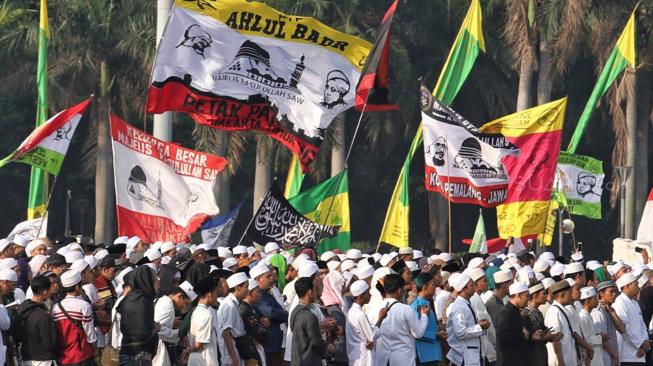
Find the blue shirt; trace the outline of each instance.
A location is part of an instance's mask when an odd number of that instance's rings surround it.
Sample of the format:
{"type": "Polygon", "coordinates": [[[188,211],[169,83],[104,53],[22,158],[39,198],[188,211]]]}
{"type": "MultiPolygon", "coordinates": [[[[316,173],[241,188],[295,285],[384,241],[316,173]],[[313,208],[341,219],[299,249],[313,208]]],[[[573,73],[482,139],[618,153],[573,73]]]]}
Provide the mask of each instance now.
{"type": "MultiPolygon", "coordinates": [[[[425,362],[438,361],[442,360],[442,353],[440,343],[437,337],[437,325],[434,312],[430,308],[428,315],[428,324],[422,338],[416,339],[415,346],[416,344],[416,351],[419,362],[425,362]]],[[[423,306],[430,306],[429,301],[419,296],[418,296],[410,306],[417,314],[419,318],[420,315],[419,308],[423,306]]]]}
{"type": "Polygon", "coordinates": [[[280,325],[288,321],[288,312],[283,309],[269,291],[263,291],[259,303],[254,306],[257,311],[271,320],[271,324],[266,330],[265,336],[262,344],[266,354],[281,352],[282,350],[282,341],[283,337],[280,325]]]}

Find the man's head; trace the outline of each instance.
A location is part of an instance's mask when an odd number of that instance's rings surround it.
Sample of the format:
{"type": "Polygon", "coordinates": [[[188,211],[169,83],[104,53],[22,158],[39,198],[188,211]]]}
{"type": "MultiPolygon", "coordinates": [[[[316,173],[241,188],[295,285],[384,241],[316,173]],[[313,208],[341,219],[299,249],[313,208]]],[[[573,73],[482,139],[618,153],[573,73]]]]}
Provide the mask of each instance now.
{"type": "Polygon", "coordinates": [[[105,280],[109,282],[113,280],[117,273],[117,269],[115,263],[115,257],[112,255],[107,255],[98,263],[99,273],[105,280]]]}
{"type": "Polygon", "coordinates": [[[617,287],[613,281],[603,281],[597,285],[597,290],[598,294],[599,302],[603,304],[611,304],[615,301],[618,294],[617,287]]]}
{"type": "Polygon", "coordinates": [[[551,290],[554,300],[564,306],[571,304],[572,300],[571,287],[567,281],[564,280],[557,282],[551,286],[551,290]]]}
{"type": "Polygon", "coordinates": [[[595,308],[598,304],[598,300],[597,296],[596,291],[593,287],[585,287],[581,289],[581,293],[580,300],[584,309],[590,311],[595,308]]]}
{"type": "Polygon", "coordinates": [[[230,276],[227,280],[227,284],[229,288],[230,293],[233,293],[236,298],[241,302],[247,296],[248,292],[248,279],[245,273],[239,272],[230,276]]]}
{"type": "Polygon", "coordinates": [[[46,267],[49,269],[47,270],[52,272],[58,276],[60,276],[66,268],[66,264],[65,257],[56,253],[52,253],[48,258],[46,262],[46,267]]]}
{"type": "Polygon", "coordinates": [[[474,282],[475,288],[475,293],[481,294],[488,290],[488,282],[483,269],[477,267],[470,270],[469,273],[470,276],[474,282]]]}
{"type": "Polygon", "coordinates": [[[431,299],[435,293],[436,287],[433,281],[433,276],[428,273],[420,273],[415,280],[415,286],[418,293],[420,297],[427,299],[431,299]]]}
{"type": "Polygon", "coordinates": [[[259,303],[262,295],[262,291],[257,281],[250,278],[249,283],[249,289],[248,294],[244,301],[251,305],[254,305],[259,303]]]}
{"type": "Polygon", "coordinates": [[[46,276],[42,275],[36,275],[32,280],[30,284],[31,289],[33,294],[33,301],[37,302],[41,302],[45,301],[49,299],[51,295],[52,284],[50,280],[46,276]]]}
{"type": "Polygon", "coordinates": [[[547,302],[547,296],[548,292],[544,289],[544,285],[541,283],[532,284],[529,288],[530,302],[533,306],[533,307],[537,307],[547,302]]]}
{"type": "Polygon", "coordinates": [[[17,280],[17,276],[16,272],[10,269],[4,268],[0,270],[0,291],[5,295],[13,292],[16,286],[17,280]]]}
{"type": "Polygon", "coordinates": [[[175,309],[184,312],[190,308],[190,304],[196,299],[198,295],[196,294],[192,285],[187,281],[185,281],[178,286],[168,295],[173,302],[175,309]]]}
{"type": "Polygon", "coordinates": [[[512,283],[514,277],[512,271],[508,270],[500,270],[502,271],[494,272],[493,276],[495,283],[495,294],[499,297],[503,297],[507,296],[509,291],[509,287],[512,283]]]}
{"type": "Polygon", "coordinates": [[[398,274],[387,274],[383,279],[383,286],[385,293],[385,297],[388,298],[400,299],[404,293],[404,287],[405,283],[402,277],[398,274]]]}
{"type": "Polygon", "coordinates": [[[622,275],[617,282],[617,286],[621,291],[625,295],[632,299],[636,298],[639,293],[639,287],[637,282],[637,278],[630,272],[622,275]]]}
{"type": "Polygon", "coordinates": [[[509,286],[509,300],[511,304],[520,309],[521,309],[527,306],[529,298],[528,287],[527,285],[521,282],[516,282],[509,286]]]}
{"type": "Polygon", "coordinates": [[[6,239],[0,239],[0,258],[12,258],[14,255],[14,250],[15,244],[14,244],[10,241],[6,239]]]}
{"type": "Polygon", "coordinates": [[[81,285],[82,278],[81,274],[75,270],[69,270],[65,272],[60,276],[61,281],[64,291],[68,295],[72,295],[77,296],[81,293],[81,289],[82,283],[81,285]]]}
{"type": "Polygon", "coordinates": [[[261,291],[266,291],[273,287],[275,281],[273,272],[270,269],[265,263],[260,263],[250,270],[250,278],[255,279],[261,291]]]}
{"type": "Polygon", "coordinates": [[[312,304],[315,300],[315,296],[313,286],[313,282],[312,278],[307,278],[299,278],[295,283],[295,287],[296,293],[299,299],[305,304],[312,304]]]}
{"type": "Polygon", "coordinates": [[[353,297],[355,302],[361,306],[367,304],[371,300],[370,288],[369,284],[363,280],[358,280],[352,283],[350,287],[350,291],[353,297]]]}

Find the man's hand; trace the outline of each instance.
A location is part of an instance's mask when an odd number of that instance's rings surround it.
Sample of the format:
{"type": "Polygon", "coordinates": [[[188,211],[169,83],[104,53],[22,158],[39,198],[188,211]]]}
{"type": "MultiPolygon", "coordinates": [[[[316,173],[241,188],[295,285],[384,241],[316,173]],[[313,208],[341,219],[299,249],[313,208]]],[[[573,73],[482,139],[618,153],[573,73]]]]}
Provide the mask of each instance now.
{"type": "Polygon", "coordinates": [[[388,308],[386,307],[384,307],[380,309],[379,314],[379,318],[378,316],[379,321],[380,321],[384,320],[387,316],[388,312],[388,308]]]}
{"type": "Polygon", "coordinates": [[[544,337],[543,339],[548,342],[556,342],[562,339],[562,333],[547,333],[544,337]]]}
{"type": "Polygon", "coordinates": [[[366,341],[366,342],[365,346],[367,350],[372,350],[374,346],[374,342],[370,341],[366,341]]]}
{"type": "Polygon", "coordinates": [[[587,355],[587,362],[588,360],[587,366],[589,366],[594,356],[594,351],[591,347],[590,349],[586,349],[587,355]]]}
{"type": "MultiPolygon", "coordinates": [[[[537,330],[532,334],[531,339],[535,341],[541,341],[544,339],[545,335],[543,331],[541,330],[537,330]]],[[[528,338],[529,337],[525,338],[528,339],[528,338]]],[[[525,328],[524,329],[525,331],[525,328]]]]}
{"type": "Polygon", "coordinates": [[[328,344],[327,347],[327,353],[329,354],[333,354],[335,352],[335,348],[333,344],[328,344]]]}
{"type": "Polygon", "coordinates": [[[437,337],[441,339],[446,340],[448,335],[446,331],[445,331],[442,330],[437,332],[437,337]]]}
{"type": "Polygon", "coordinates": [[[329,331],[335,327],[336,325],[336,320],[333,318],[328,318],[326,319],[320,323],[320,327],[321,331],[329,331]]]}
{"type": "Polygon", "coordinates": [[[522,328],[522,332],[524,336],[524,339],[528,340],[530,337],[530,333],[526,328],[522,328]]]}
{"type": "Polygon", "coordinates": [[[428,315],[430,308],[429,310],[429,305],[424,305],[420,307],[420,313],[423,315],[428,315]]]}
{"type": "Polygon", "coordinates": [[[269,327],[271,324],[271,320],[269,318],[265,317],[262,317],[258,320],[260,321],[260,325],[265,328],[269,327]]]}
{"type": "Polygon", "coordinates": [[[608,341],[610,338],[607,333],[603,332],[605,333],[601,333],[600,335],[603,343],[608,341]]]}
{"type": "Polygon", "coordinates": [[[486,319],[480,319],[478,323],[481,327],[484,330],[488,329],[490,325],[490,322],[486,319]]]}

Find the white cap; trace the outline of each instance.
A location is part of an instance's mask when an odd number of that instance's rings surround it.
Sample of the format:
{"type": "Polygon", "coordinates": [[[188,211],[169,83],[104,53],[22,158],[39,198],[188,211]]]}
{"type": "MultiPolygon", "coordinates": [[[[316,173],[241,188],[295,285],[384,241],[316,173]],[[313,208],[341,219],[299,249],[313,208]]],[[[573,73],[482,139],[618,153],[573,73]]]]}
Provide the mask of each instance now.
{"type": "Polygon", "coordinates": [[[125,268],[117,274],[115,280],[117,284],[122,285],[124,284],[124,278],[127,274],[133,270],[133,268],[131,267],[127,267],[125,268]]]}
{"type": "Polygon", "coordinates": [[[84,259],[88,264],[91,269],[93,269],[97,267],[99,261],[92,255],[88,255],[84,257],[84,259]]]}
{"type": "Polygon", "coordinates": [[[89,266],[88,261],[87,263],[84,259],[80,259],[71,264],[70,269],[78,272],[81,273],[89,266]]]}
{"type": "Polygon", "coordinates": [[[483,258],[479,257],[473,257],[469,262],[467,266],[469,269],[480,267],[483,262],[484,264],[484,262],[483,258]]]}
{"type": "Polygon", "coordinates": [[[100,261],[105,257],[110,254],[107,249],[99,249],[94,255],[95,258],[99,261],[100,261]]]}
{"type": "Polygon", "coordinates": [[[68,245],[68,249],[71,251],[78,251],[82,252],[83,250],[81,246],[78,243],[74,242],[76,243],[71,243],[68,245]]]}
{"type": "Polygon", "coordinates": [[[330,261],[326,263],[329,270],[330,271],[335,271],[339,267],[341,263],[338,261],[330,261]]]}
{"type": "Polygon", "coordinates": [[[195,250],[202,250],[207,251],[211,249],[211,247],[210,245],[205,243],[202,243],[198,245],[195,250]]]}
{"type": "Polygon", "coordinates": [[[237,265],[238,263],[238,261],[232,257],[224,260],[222,264],[222,268],[225,269],[229,270],[232,267],[237,265]]]}
{"type": "Polygon", "coordinates": [[[218,247],[217,249],[218,253],[218,257],[223,258],[230,258],[232,257],[232,253],[231,252],[228,248],[224,247],[218,247]]]}
{"type": "Polygon", "coordinates": [[[403,247],[399,249],[399,254],[402,255],[408,255],[413,254],[413,249],[409,247],[403,247]]]}
{"type": "Polygon", "coordinates": [[[9,240],[5,239],[0,239],[0,252],[4,251],[10,244],[12,244],[9,240]]]}
{"type": "Polygon", "coordinates": [[[175,243],[171,242],[167,241],[169,242],[165,242],[162,244],[160,249],[162,253],[165,253],[175,248],[176,247],[175,243]]]}
{"type": "Polygon", "coordinates": [[[150,245],[149,249],[158,250],[160,251],[161,248],[163,243],[162,241],[156,241],[150,245]]]}
{"type": "Polygon", "coordinates": [[[549,262],[547,260],[539,259],[534,263],[533,270],[537,273],[545,272],[546,270],[550,268],[549,262]]]}
{"type": "Polygon", "coordinates": [[[318,265],[309,260],[305,260],[300,266],[298,272],[298,277],[301,278],[310,278],[314,274],[319,271],[318,265]]]}
{"type": "Polygon", "coordinates": [[[346,258],[355,260],[363,258],[362,257],[362,253],[359,249],[351,248],[353,249],[349,249],[346,253],[346,258]]]}
{"type": "Polygon", "coordinates": [[[368,278],[373,275],[375,270],[373,266],[369,265],[368,266],[360,267],[353,271],[353,273],[358,279],[363,280],[368,278]]]}
{"type": "Polygon", "coordinates": [[[17,276],[16,272],[10,269],[5,268],[1,268],[3,269],[0,269],[0,280],[8,281],[13,282],[17,282],[17,276]]]}
{"type": "Polygon", "coordinates": [[[419,270],[418,264],[416,262],[412,261],[406,261],[405,263],[407,267],[408,267],[411,272],[419,270]]]}
{"type": "Polygon", "coordinates": [[[510,295],[514,295],[525,292],[528,292],[528,287],[525,283],[521,282],[515,282],[509,286],[509,293],[510,295]]]}
{"type": "Polygon", "coordinates": [[[538,283],[531,286],[529,288],[529,294],[532,295],[540,291],[545,289],[544,285],[542,283],[538,283]]]}
{"type": "Polygon", "coordinates": [[[580,293],[581,291],[580,300],[584,300],[592,297],[596,295],[596,290],[592,287],[584,287],[580,289],[580,293]]]}
{"type": "Polygon", "coordinates": [[[249,291],[251,291],[259,287],[258,284],[258,282],[254,279],[249,279],[248,282],[248,287],[249,291]]]}
{"type": "Polygon", "coordinates": [[[571,259],[575,262],[582,262],[584,258],[582,252],[576,252],[571,255],[571,259]]]}
{"type": "Polygon", "coordinates": [[[265,254],[269,254],[274,251],[276,250],[280,250],[280,248],[278,244],[274,242],[267,242],[269,243],[265,244],[264,249],[265,254]]]}
{"type": "Polygon", "coordinates": [[[530,283],[530,279],[535,277],[533,270],[529,266],[525,266],[517,271],[517,277],[519,282],[522,282],[528,285],[530,283]]]}
{"type": "Polygon", "coordinates": [[[179,287],[186,295],[190,300],[191,302],[195,300],[196,299],[198,295],[194,292],[194,288],[193,287],[188,281],[185,281],[179,285],[179,287]]]}
{"type": "Polygon", "coordinates": [[[564,280],[567,281],[571,288],[572,287],[576,284],[576,281],[574,279],[568,278],[564,280]]]}
{"type": "Polygon", "coordinates": [[[423,258],[424,256],[422,252],[423,251],[417,250],[413,250],[413,259],[415,260],[423,258]]]}
{"type": "Polygon", "coordinates": [[[579,273],[580,272],[584,272],[584,268],[582,264],[578,262],[572,262],[566,266],[564,272],[563,272],[565,276],[571,274],[579,273]]]}
{"type": "Polygon", "coordinates": [[[247,252],[247,247],[242,245],[236,245],[232,250],[233,255],[237,255],[246,254],[247,252]]]}
{"type": "Polygon", "coordinates": [[[480,268],[476,267],[475,268],[471,268],[468,273],[472,280],[475,281],[479,280],[480,279],[485,276],[485,272],[480,268]]]}
{"type": "Polygon", "coordinates": [[[493,276],[494,280],[496,284],[507,282],[513,279],[513,275],[511,271],[509,270],[501,270],[499,271],[494,273],[493,276]]]}
{"type": "Polygon", "coordinates": [[[558,276],[562,275],[565,269],[565,265],[561,263],[557,262],[551,267],[550,272],[551,276],[558,276]]]}
{"type": "Polygon", "coordinates": [[[541,259],[549,261],[555,261],[555,255],[551,252],[544,252],[540,254],[539,259],[541,259]]]}
{"type": "Polygon", "coordinates": [[[29,260],[29,265],[32,272],[34,278],[36,276],[43,265],[46,262],[47,258],[46,256],[42,255],[39,254],[31,258],[30,262],[29,260]]]}
{"type": "Polygon", "coordinates": [[[150,261],[151,262],[161,258],[161,253],[159,250],[153,249],[149,248],[151,249],[146,250],[144,254],[150,261]]]}
{"type": "Polygon", "coordinates": [[[542,279],[541,282],[544,286],[544,289],[547,290],[556,282],[551,278],[546,278],[542,279]]]}
{"type": "Polygon", "coordinates": [[[127,244],[129,237],[127,236],[121,236],[117,238],[116,238],[113,243],[114,245],[119,244],[127,244]]]}
{"type": "Polygon", "coordinates": [[[80,272],[71,269],[63,273],[60,278],[61,280],[62,286],[65,288],[69,288],[73,287],[79,283],[81,282],[82,278],[80,272]]]}
{"type": "Polygon", "coordinates": [[[234,274],[227,278],[227,284],[230,289],[248,281],[247,275],[243,272],[239,272],[234,274]]]}
{"type": "Polygon", "coordinates": [[[449,261],[453,260],[453,258],[451,254],[446,252],[439,254],[438,259],[439,259],[445,262],[449,262],[449,261]]]}
{"type": "Polygon", "coordinates": [[[541,282],[545,277],[543,273],[537,272],[535,274],[535,279],[539,282],[541,282]]]}
{"type": "Polygon", "coordinates": [[[13,258],[7,258],[0,260],[0,268],[3,268],[12,269],[18,265],[18,262],[13,258]]]}
{"type": "Polygon", "coordinates": [[[591,260],[587,262],[586,263],[586,268],[592,271],[593,271],[598,268],[602,266],[601,265],[597,260],[591,260]]]}
{"type": "Polygon", "coordinates": [[[468,275],[464,273],[457,273],[456,276],[452,275],[449,279],[449,282],[455,290],[459,292],[460,291],[471,281],[471,277],[468,275]]]}
{"type": "Polygon", "coordinates": [[[631,283],[636,281],[637,278],[632,274],[632,273],[628,272],[624,274],[616,281],[616,284],[619,290],[620,290],[625,286],[631,283]]]}
{"type": "Polygon", "coordinates": [[[356,267],[356,263],[354,261],[350,260],[345,260],[345,261],[341,263],[340,268],[341,266],[341,271],[345,272],[346,271],[350,270],[351,268],[356,267]]]}
{"type": "Polygon", "coordinates": [[[24,248],[25,248],[30,241],[29,238],[26,237],[22,235],[18,234],[19,235],[15,235],[13,239],[13,243],[24,248]]]}
{"type": "Polygon", "coordinates": [[[392,259],[392,257],[391,256],[387,254],[383,254],[379,261],[380,264],[385,267],[392,259]]]}
{"type": "Polygon", "coordinates": [[[67,263],[70,264],[71,264],[80,259],[84,259],[84,255],[80,252],[76,251],[68,251],[64,256],[67,263]]]}
{"type": "Polygon", "coordinates": [[[363,280],[356,280],[350,287],[350,291],[353,297],[355,297],[359,296],[369,289],[369,286],[367,282],[363,280]]]}
{"type": "Polygon", "coordinates": [[[301,253],[292,261],[291,266],[297,270],[299,269],[301,265],[304,261],[309,259],[309,258],[306,254],[302,253],[301,253]]]}
{"type": "Polygon", "coordinates": [[[266,273],[270,272],[270,268],[264,263],[259,263],[250,270],[249,273],[251,278],[254,279],[266,273]]]}
{"type": "Polygon", "coordinates": [[[326,251],[320,256],[320,260],[327,262],[333,258],[337,256],[336,255],[333,251],[326,251]]]}
{"type": "Polygon", "coordinates": [[[254,247],[250,246],[248,247],[247,248],[247,256],[250,257],[255,254],[258,250],[254,247]]]}
{"type": "Polygon", "coordinates": [[[380,262],[378,261],[382,258],[382,254],[380,253],[376,253],[372,254],[373,259],[374,257],[375,263],[380,262]]]}
{"type": "Polygon", "coordinates": [[[47,249],[47,244],[44,240],[39,238],[40,239],[35,239],[31,241],[30,241],[25,250],[27,256],[31,256],[33,254],[31,254],[33,250],[40,246],[46,246],[47,249]]]}
{"type": "Polygon", "coordinates": [[[638,280],[638,286],[641,288],[645,286],[649,281],[650,277],[651,276],[647,274],[643,274],[645,275],[640,276],[638,280]]]}
{"type": "Polygon", "coordinates": [[[138,243],[142,241],[140,237],[136,236],[129,238],[126,244],[127,245],[127,249],[134,250],[134,249],[138,243]]]}

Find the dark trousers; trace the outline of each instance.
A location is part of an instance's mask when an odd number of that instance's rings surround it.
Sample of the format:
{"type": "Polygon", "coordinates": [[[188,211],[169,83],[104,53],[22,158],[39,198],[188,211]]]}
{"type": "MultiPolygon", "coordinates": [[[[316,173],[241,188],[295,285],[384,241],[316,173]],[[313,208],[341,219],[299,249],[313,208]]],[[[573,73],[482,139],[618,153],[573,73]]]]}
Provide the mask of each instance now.
{"type": "Polygon", "coordinates": [[[645,366],[646,364],[647,363],[631,362],[620,362],[620,366],[645,366]]]}
{"type": "Polygon", "coordinates": [[[283,366],[283,353],[281,352],[276,352],[274,353],[266,353],[266,365],[269,366],[283,366]]]}
{"type": "Polygon", "coordinates": [[[122,366],[151,366],[152,362],[151,357],[148,359],[144,359],[138,355],[130,355],[120,354],[119,357],[119,365],[122,366]]]}

